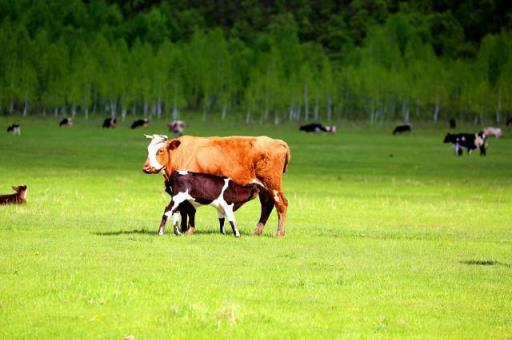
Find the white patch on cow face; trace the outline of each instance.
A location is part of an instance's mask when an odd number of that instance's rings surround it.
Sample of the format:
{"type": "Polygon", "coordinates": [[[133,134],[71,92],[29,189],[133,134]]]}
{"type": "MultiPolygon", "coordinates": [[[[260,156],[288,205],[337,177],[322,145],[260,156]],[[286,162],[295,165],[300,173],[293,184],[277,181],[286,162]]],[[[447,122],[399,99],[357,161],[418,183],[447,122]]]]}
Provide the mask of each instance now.
{"type": "Polygon", "coordinates": [[[178,170],[177,172],[181,175],[187,175],[188,173],[188,171],[184,170],[178,170]]]}
{"type": "Polygon", "coordinates": [[[150,166],[158,171],[160,171],[164,169],[164,165],[160,164],[157,159],[157,153],[161,148],[165,147],[165,141],[167,141],[160,137],[154,137],[149,145],[147,149],[148,151],[148,156],[149,164],[150,166]]]}

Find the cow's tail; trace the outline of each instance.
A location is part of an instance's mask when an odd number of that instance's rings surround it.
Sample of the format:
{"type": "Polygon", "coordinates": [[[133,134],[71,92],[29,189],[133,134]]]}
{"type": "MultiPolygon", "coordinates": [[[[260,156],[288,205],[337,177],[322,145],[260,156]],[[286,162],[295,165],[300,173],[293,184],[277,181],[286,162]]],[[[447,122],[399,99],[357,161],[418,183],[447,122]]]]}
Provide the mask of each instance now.
{"type": "Polygon", "coordinates": [[[289,147],[286,143],[286,151],[284,163],[283,170],[283,174],[286,173],[287,168],[289,163],[291,159],[291,155],[289,147]]]}

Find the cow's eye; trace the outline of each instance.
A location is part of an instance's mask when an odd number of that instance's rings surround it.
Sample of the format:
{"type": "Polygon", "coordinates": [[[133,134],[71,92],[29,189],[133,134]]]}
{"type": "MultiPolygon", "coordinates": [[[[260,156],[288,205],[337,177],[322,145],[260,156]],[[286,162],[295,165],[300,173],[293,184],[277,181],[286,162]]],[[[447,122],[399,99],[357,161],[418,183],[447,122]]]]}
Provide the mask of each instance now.
{"type": "Polygon", "coordinates": [[[160,154],[164,151],[161,149],[159,149],[158,152],[160,154]]]}

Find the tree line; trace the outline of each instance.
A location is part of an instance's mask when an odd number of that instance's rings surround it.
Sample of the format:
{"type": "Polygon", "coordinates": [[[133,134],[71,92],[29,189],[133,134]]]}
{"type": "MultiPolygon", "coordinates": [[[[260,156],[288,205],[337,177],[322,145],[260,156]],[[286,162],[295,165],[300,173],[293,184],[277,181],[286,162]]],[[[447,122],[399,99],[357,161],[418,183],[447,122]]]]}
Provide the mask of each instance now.
{"type": "MultiPolygon", "coordinates": [[[[276,12],[259,31],[246,23],[245,29],[234,23],[207,27],[195,11],[188,12],[184,3],[175,18],[164,15],[167,2],[156,5],[133,1],[128,9],[114,2],[47,1],[23,2],[0,1],[0,109],[1,113],[43,114],[83,116],[98,112],[124,117],[131,115],[178,117],[184,111],[200,115],[203,119],[241,117],[247,122],[268,122],[353,119],[368,119],[373,122],[388,120],[431,120],[435,122],[452,117],[479,122],[486,121],[501,122],[512,113],[512,37],[506,25],[481,37],[478,42],[467,39],[465,30],[449,11],[425,13],[418,10],[422,2],[395,9],[384,1],[374,1],[375,13],[366,15],[369,21],[358,31],[354,23],[347,27],[339,23],[326,26],[326,32],[305,31],[304,17],[286,8],[276,12]],[[192,21],[185,27],[176,27],[176,22],[192,21]]],[[[325,19],[344,21],[341,14],[325,19]]],[[[352,8],[360,2],[353,1],[346,8],[352,8]]]]}

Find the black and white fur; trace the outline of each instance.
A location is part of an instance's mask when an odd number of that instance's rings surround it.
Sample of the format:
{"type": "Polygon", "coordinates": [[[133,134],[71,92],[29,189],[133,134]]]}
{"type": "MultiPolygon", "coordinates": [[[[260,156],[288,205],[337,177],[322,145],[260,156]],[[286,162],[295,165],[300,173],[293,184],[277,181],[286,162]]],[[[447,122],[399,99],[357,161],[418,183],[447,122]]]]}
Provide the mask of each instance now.
{"type": "Polygon", "coordinates": [[[444,143],[449,143],[453,144],[455,153],[460,156],[463,154],[463,150],[466,149],[467,153],[469,154],[474,150],[478,148],[481,156],[485,156],[487,147],[486,143],[487,137],[483,131],[476,133],[467,133],[451,134],[449,133],[445,136],[444,143]]]}
{"type": "Polygon", "coordinates": [[[66,117],[62,119],[59,123],[59,127],[66,126],[70,126],[68,127],[72,126],[72,118],[66,117]]]}
{"type": "Polygon", "coordinates": [[[163,235],[168,217],[172,216],[174,232],[177,235],[181,234],[179,226],[180,210],[180,205],[188,201],[195,209],[201,206],[210,205],[217,208],[221,234],[225,234],[224,225],[225,217],[229,221],[235,237],[240,237],[240,233],[237,227],[234,212],[244,204],[258,196],[259,190],[258,184],[241,185],[233,181],[229,178],[207,174],[197,173],[186,171],[174,171],[166,184],[166,185],[173,198],[169,204],[165,209],[159,229],[159,235],[163,235]]]}
{"type": "Polygon", "coordinates": [[[14,135],[20,135],[21,133],[21,128],[20,124],[16,124],[16,123],[7,127],[7,132],[12,133],[14,135]]]}

